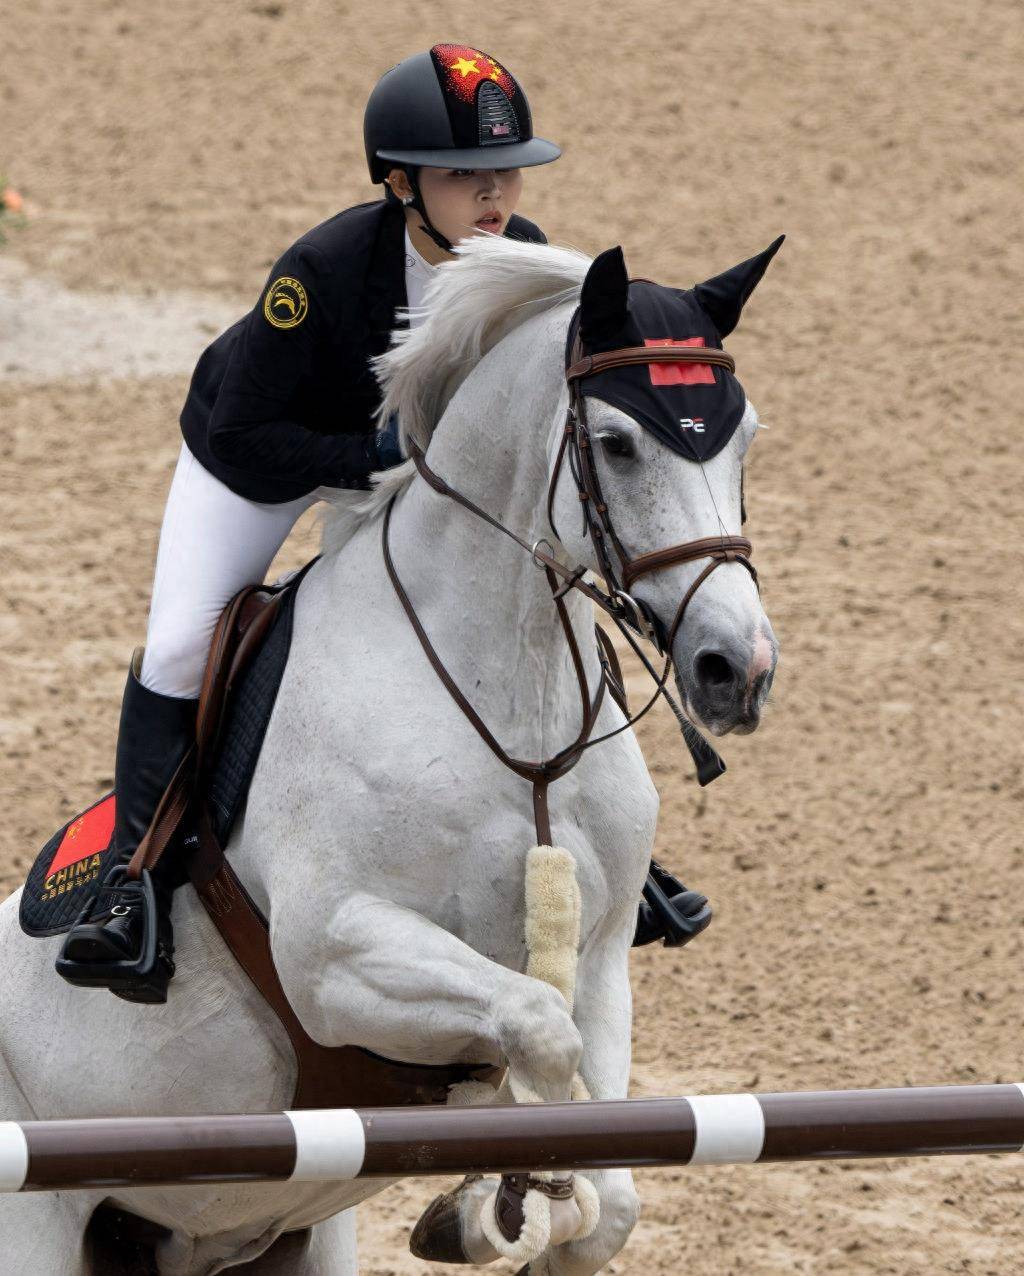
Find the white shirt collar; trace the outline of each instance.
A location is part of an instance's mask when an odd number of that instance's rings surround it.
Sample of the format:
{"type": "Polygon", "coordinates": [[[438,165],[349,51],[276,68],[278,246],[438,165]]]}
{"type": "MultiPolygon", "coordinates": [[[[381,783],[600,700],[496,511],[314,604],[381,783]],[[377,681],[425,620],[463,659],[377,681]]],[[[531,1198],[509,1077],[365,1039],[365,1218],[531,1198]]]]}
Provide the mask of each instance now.
{"type": "Polygon", "coordinates": [[[426,261],[413,244],[407,223],[405,229],[405,264],[407,269],[411,269],[428,276],[436,271],[437,267],[426,261]]]}

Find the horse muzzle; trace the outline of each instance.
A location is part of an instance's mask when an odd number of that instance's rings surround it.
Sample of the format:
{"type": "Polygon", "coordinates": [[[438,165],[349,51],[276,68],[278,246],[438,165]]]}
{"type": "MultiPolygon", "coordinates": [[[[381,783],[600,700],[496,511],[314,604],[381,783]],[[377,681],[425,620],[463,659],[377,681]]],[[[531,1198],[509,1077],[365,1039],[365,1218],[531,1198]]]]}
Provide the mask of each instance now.
{"type": "Polygon", "coordinates": [[[688,712],[713,735],[720,736],[729,733],[748,734],[756,730],[773,681],[779,646],[765,621],[751,640],[746,640],[730,635],[706,636],[689,656],[679,649],[683,644],[677,636],[674,653],[677,685],[688,712]]]}

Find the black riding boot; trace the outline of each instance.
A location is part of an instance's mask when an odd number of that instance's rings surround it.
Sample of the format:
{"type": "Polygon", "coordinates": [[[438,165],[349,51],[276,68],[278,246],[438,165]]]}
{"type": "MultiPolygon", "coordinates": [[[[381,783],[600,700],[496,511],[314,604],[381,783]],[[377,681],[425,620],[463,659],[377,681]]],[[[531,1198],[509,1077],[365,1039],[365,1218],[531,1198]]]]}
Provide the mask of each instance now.
{"type": "Polygon", "coordinates": [[[125,876],[126,867],[148,828],[157,805],[194,738],[197,701],[166,696],[147,689],[138,679],[143,648],[134,653],[123,697],[115,764],[115,861],[92,905],[67,935],[55,967],[60,975],[75,985],[106,988],[130,1002],[165,1003],[168,981],[174,972],[171,909],[173,890],[186,879],[171,843],[151,873],[145,869],[139,881],[125,876]]]}

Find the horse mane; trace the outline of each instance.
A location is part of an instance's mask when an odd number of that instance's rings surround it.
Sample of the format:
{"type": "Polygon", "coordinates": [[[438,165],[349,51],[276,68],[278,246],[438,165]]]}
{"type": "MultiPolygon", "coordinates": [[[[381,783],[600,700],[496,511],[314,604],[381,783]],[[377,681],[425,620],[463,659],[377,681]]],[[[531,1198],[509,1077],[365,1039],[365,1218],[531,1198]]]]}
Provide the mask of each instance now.
{"type": "MultiPolygon", "coordinates": [[[[398,308],[398,316],[423,316],[417,327],[394,329],[390,349],[369,361],[385,396],[374,417],[379,427],[396,411],[403,445],[413,439],[424,451],[451,398],[476,364],[509,333],[530,318],[578,297],[592,259],[574,248],[514,240],[492,233],[461,240],[454,248],[455,259],[442,263],[426,286],[421,307],[398,308]]],[[[321,489],[326,505],[321,515],[321,551],[327,553],[340,549],[361,525],[381,514],[393,496],[405,488],[416,474],[411,460],[372,476],[372,491],[321,489]]]]}

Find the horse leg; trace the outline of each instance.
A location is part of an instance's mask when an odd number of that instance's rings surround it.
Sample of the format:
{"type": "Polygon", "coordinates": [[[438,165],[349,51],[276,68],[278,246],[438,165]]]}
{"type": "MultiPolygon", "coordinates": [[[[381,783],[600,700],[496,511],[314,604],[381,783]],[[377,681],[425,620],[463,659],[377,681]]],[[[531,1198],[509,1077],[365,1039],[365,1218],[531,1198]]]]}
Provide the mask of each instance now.
{"type": "Polygon", "coordinates": [[[547,983],[510,970],[490,960],[420,914],[378,897],[352,892],[320,929],[312,924],[303,896],[275,912],[271,939],[274,959],[287,995],[308,1032],[324,1045],[358,1044],[384,1055],[432,1063],[460,1061],[508,1064],[514,1083],[547,1101],[568,1100],[582,1051],[582,1040],[560,993],[547,983]],[[314,963],[301,937],[312,933],[325,936],[323,955],[314,963]]]}
{"type": "Polygon", "coordinates": [[[83,1239],[93,1199],[82,1202],[72,1193],[50,1194],[5,1195],[0,1202],[0,1270],[5,1272],[44,1273],[48,1276],[92,1276],[92,1266],[88,1263],[83,1239]]]}
{"type": "Polygon", "coordinates": [[[243,1276],[357,1276],[358,1266],[356,1239],[355,1209],[348,1209],[307,1229],[284,1234],[259,1258],[236,1269],[243,1276]]]}
{"type": "MultiPolygon", "coordinates": [[[[583,1037],[584,1051],[580,1072],[592,1099],[623,1099],[628,1095],[631,1042],[631,994],[628,969],[629,935],[615,935],[600,942],[593,937],[579,960],[574,1017],[583,1037]]],[[[596,1188],[600,1209],[598,1225],[587,1237],[550,1248],[519,1274],[534,1276],[589,1276],[600,1271],[625,1245],[639,1216],[640,1204],[630,1170],[602,1170],[582,1173],[596,1188]]]]}
{"type": "MultiPolygon", "coordinates": [[[[494,963],[421,915],[380,898],[363,893],[349,895],[331,918],[314,932],[328,939],[319,969],[310,969],[309,954],[284,943],[284,936],[310,934],[310,918],[277,914],[271,938],[275,961],[287,994],[307,1030],[322,1044],[359,1044],[380,1054],[432,1063],[462,1061],[508,1064],[512,1093],[549,1101],[568,1100],[582,1051],[582,1041],[561,993],[549,984],[494,963]]],[[[418,1228],[418,1252],[445,1261],[467,1261],[459,1236],[479,1232],[470,1261],[485,1262],[499,1254],[484,1235],[505,1206],[492,1193],[468,1202],[457,1201],[429,1223],[430,1240],[418,1228]],[[450,1227],[446,1217],[455,1211],[461,1220],[450,1227]],[[463,1214],[463,1205],[475,1212],[471,1219],[463,1214]]],[[[573,1234],[581,1218],[572,1200],[554,1202],[547,1229],[536,1211],[536,1203],[524,1201],[516,1228],[516,1202],[512,1201],[502,1233],[519,1262],[543,1248],[551,1231],[562,1237],[573,1234]],[[556,1227],[555,1215],[569,1213],[571,1225],[556,1227]]],[[[513,1186],[503,1180],[503,1192],[513,1186]]]]}
{"type": "MultiPolygon", "coordinates": [[[[84,1236],[90,1215],[96,1204],[96,1195],[87,1193],[59,1193],[0,1194],[0,1271],[14,1273],[44,1273],[48,1276],[91,1276],[92,1268],[87,1259],[84,1236]]],[[[33,1121],[34,1115],[0,1053],[0,1120],[33,1121]]]]}
{"type": "MultiPolygon", "coordinates": [[[[574,1017],[583,1035],[584,1051],[580,1072],[587,1092],[594,1099],[622,1098],[627,1096],[630,1060],[631,1003],[628,976],[628,936],[613,936],[609,939],[592,939],[578,966],[574,1017]]],[[[584,1276],[600,1271],[623,1248],[637,1219],[640,1207],[631,1174],[626,1170],[590,1171],[575,1176],[577,1191],[586,1179],[595,1192],[584,1189],[586,1222],[576,1212],[576,1226],[561,1231],[562,1237],[577,1230],[582,1239],[554,1244],[521,1270],[519,1276],[584,1276]]],[[[418,1222],[410,1245],[415,1256],[435,1261],[485,1263],[499,1256],[480,1223],[486,1219],[486,1202],[497,1186],[497,1180],[468,1176],[455,1189],[436,1197],[418,1222]]],[[[453,1090],[453,1100],[473,1103],[495,1101],[493,1091],[488,1099],[482,1086],[474,1086],[462,1096],[453,1090]]],[[[552,1213],[552,1234],[558,1236],[557,1223],[552,1213]]]]}

